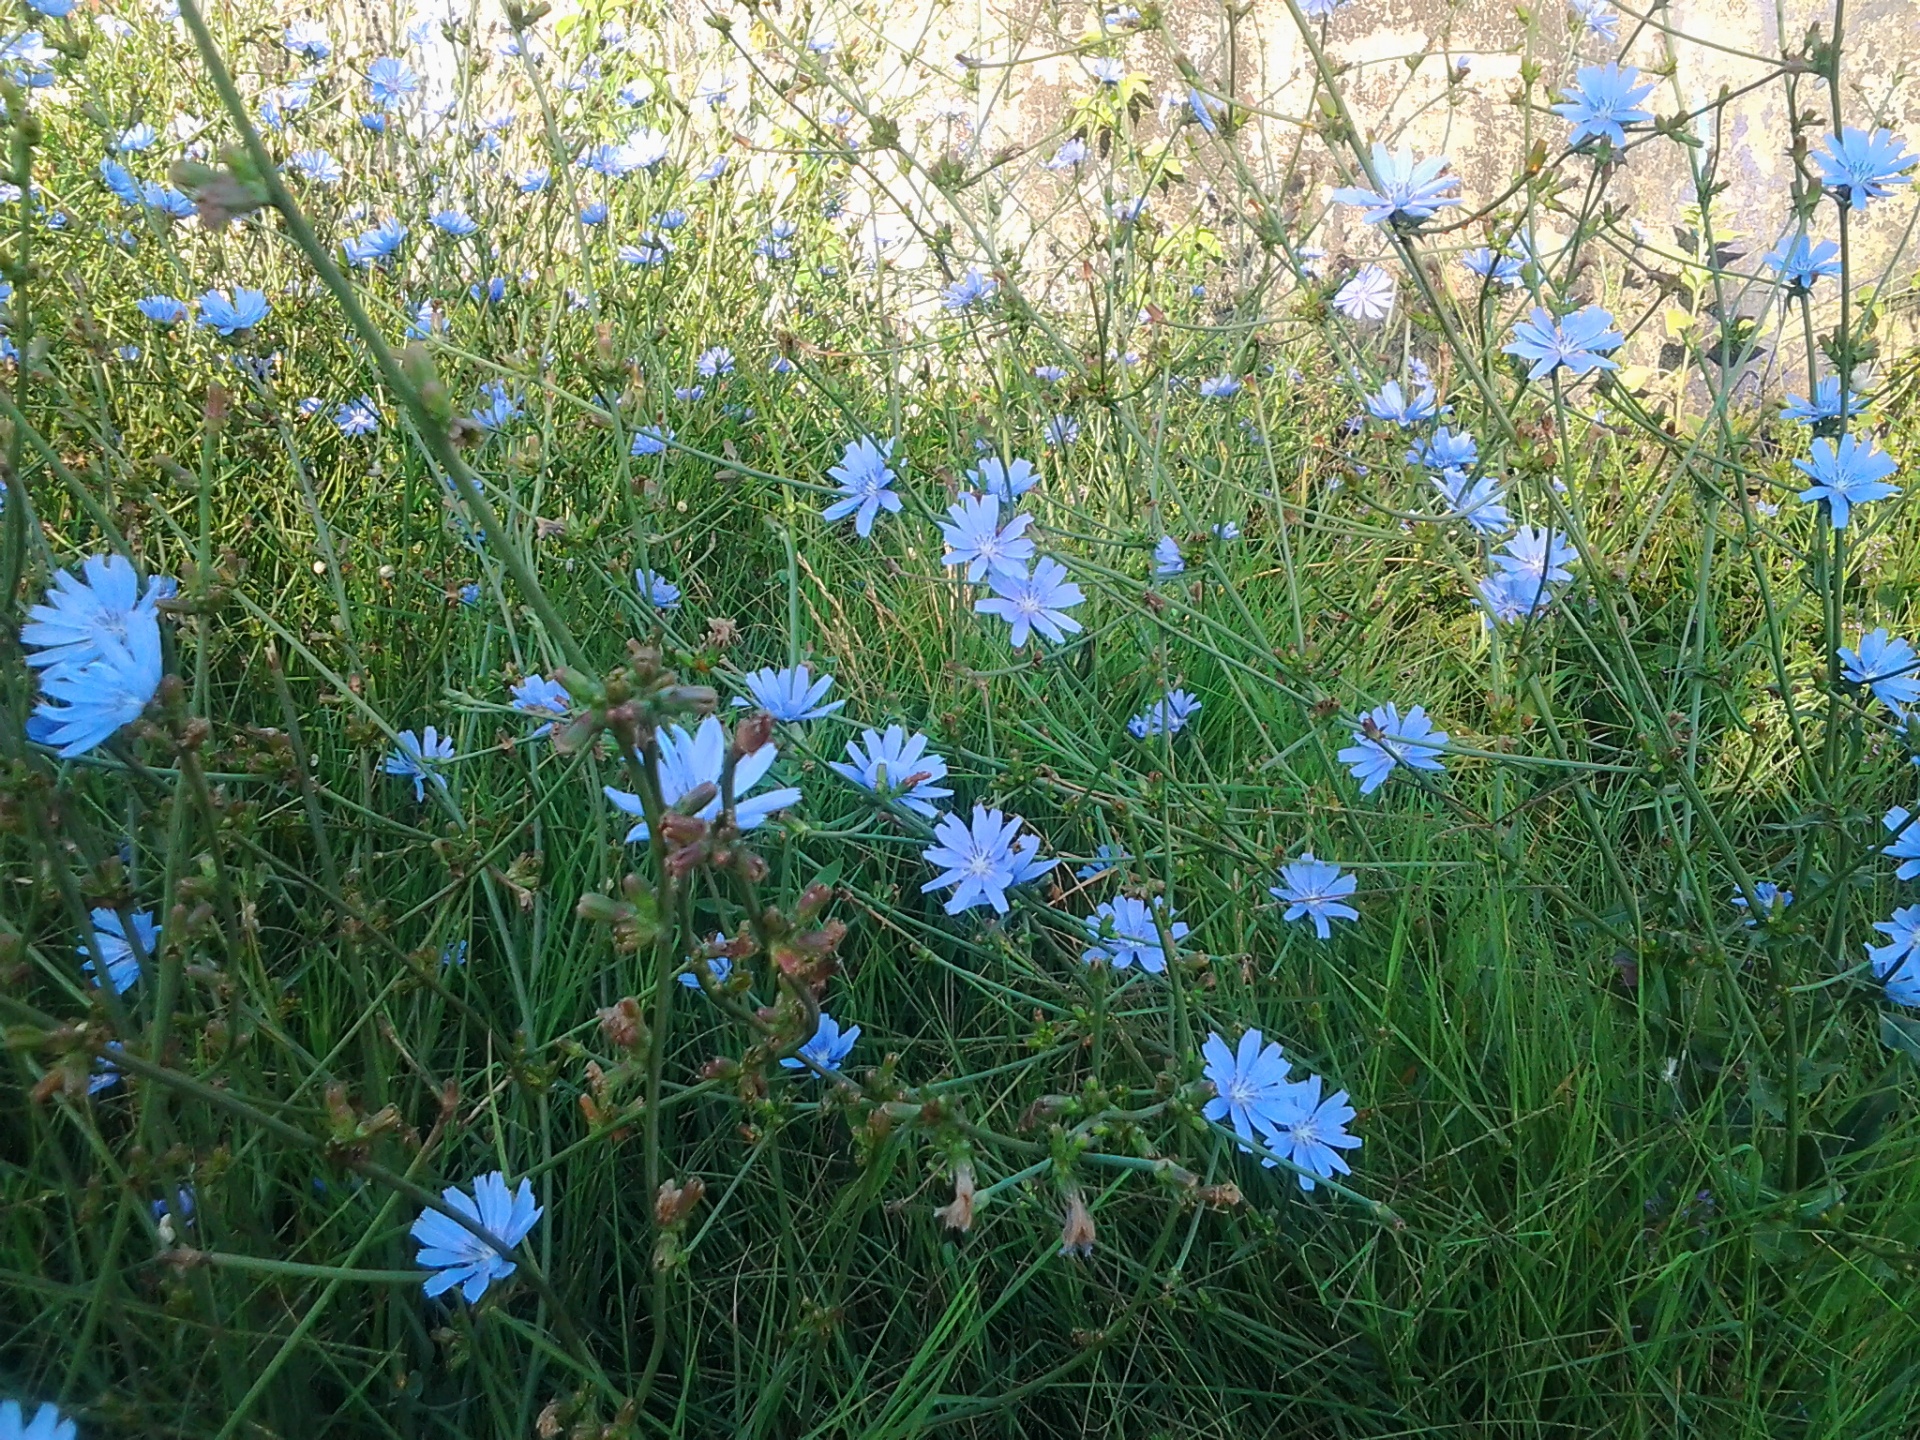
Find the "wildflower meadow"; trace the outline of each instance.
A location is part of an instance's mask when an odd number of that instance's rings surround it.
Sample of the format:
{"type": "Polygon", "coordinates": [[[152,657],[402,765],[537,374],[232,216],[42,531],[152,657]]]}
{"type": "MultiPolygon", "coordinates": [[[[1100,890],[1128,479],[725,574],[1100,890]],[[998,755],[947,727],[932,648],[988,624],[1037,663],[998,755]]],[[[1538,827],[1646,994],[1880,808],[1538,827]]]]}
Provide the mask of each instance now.
{"type": "Polygon", "coordinates": [[[1920,1432],[1920,515],[1914,326],[1920,92],[1844,0],[1767,0],[1769,50],[1658,0],[1445,4],[1366,50],[1385,0],[1029,8],[1016,16],[823,0],[264,6],[246,0],[13,0],[0,36],[0,1088],[0,1440],[112,1437],[1571,1436],[1908,1437],[1920,1432]],[[1299,66],[1280,80],[1249,59],[1279,26],[1299,66]],[[1696,52],[1736,78],[1712,89],[1682,80],[1696,52]],[[1500,117],[1452,147],[1471,94],[1500,117]]]}

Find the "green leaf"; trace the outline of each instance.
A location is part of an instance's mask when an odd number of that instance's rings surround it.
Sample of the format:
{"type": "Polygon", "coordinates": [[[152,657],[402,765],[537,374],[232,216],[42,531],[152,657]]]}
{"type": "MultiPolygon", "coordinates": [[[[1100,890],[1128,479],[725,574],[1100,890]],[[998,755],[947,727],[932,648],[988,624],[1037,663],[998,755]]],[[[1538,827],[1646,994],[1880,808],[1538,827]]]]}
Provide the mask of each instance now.
{"type": "Polygon", "coordinates": [[[1905,1056],[1920,1065],[1920,1021],[1884,1012],[1880,1016],[1880,1040],[1887,1048],[1905,1056]]]}

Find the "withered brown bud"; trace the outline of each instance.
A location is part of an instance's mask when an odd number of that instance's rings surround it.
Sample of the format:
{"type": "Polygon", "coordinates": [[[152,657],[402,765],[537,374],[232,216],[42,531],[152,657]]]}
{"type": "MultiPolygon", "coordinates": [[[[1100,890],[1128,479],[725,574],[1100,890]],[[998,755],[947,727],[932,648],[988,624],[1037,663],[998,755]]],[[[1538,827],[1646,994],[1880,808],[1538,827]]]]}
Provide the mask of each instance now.
{"type": "Polygon", "coordinates": [[[706,645],[715,650],[726,650],[738,639],[739,632],[737,624],[733,619],[722,617],[708,617],[707,622],[706,645]]]}
{"type": "Polygon", "coordinates": [[[1065,1192],[1066,1212],[1063,1223],[1060,1255],[1084,1259],[1091,1257],[1095,1242],[1095,1225],[1078,1188],[1070,1188],[1065,1192]]]}
{"type": "Polygon", "coordinates": [[[964,1233],[970,1230],[974,1220],[975,1202],[975,1177],[972,1165],[964,1160],[956,1166],[953,1199],[948,1205],[936,1208],[935,1215],[947,1228],[964,1233]]]}
{"type": "Polygon", "coordinates": [[[763,711],[758,711],[748,716],[737,724],[734,732],[733,747],[735,755],[742,758],[754,754],[771,741],[775,722],[771,715],[763,711]]]}
{"type": "Polygon", "coordinates": [[[621,998],[614,1006],[602,1009],[597,1012],[603,1034],[611,1044],[619,1048],[631,1050],[639,1044],[643,1029],[643,1025],[639,1003],[633,996],[621,998]]]}
{"type": "Polygon", "coordinates": [[[688,1179],[684,1185],[677,1185],[671,1181],[663,1182],[659,1188],[655,1204],[656,1223],[664,1229],[681,1225],[703,1197],[705,1187],[702,1178],[695,1176],[688,1179]]]}
{"type": "MultiPolygon", "coordinates": [[[[677,809],[668,812],[662,817],[661,834],[666,843],[675,847],[690,846],[705,838],[709,829],[708,823],[695,814],[685,813],[677,809]]],[[[715,787],[707,785],[700,788],[710,791],[715,787]]]]}

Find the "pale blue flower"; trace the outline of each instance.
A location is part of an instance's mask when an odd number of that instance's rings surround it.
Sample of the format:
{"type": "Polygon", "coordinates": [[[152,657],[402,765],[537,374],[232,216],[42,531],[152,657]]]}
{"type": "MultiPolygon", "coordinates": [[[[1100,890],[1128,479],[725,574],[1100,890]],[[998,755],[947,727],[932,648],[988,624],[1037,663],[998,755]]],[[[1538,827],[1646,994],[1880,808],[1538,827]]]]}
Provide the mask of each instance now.
{"type": "Polygon", "coordinates": [[[427,725],[419,736],[411,729],[400,732],[383,765],[386,774],[412,780],[417,803],[424,801],[424,784],[430,780],[444,790],[447,783],[436,767],[454,759],[454,750],[451,735],[441,736],[433,725],[427,725]]]}
{"type": "MultiPolygon", "coordinates": [[[[692,735],[677,723],[658,730],[659,784],[663,804],[670,809],[704,785],[716,786],[715,795],[693,814],[710,822],[718,818],[723,798],[716,791],[722,777],[728,742],[720,718],[709,714],[692,735]]],[[[800,790],[785,786],[758,796],[748,795],[767,775],[778,757],[778,747],[771,742],[737,760],[732,778],[735,823],[741,831],[756,829],[777,811],[799,802],[800,790]]],[[[622,812],[637,819],[624,838],[628,844],[644,842],[651,837],[639,796],[604,786],[603,793],[622,812]]]]}
{"type": "Polygon", "coordinates": [[[1601,306],[1589,305],[1558,319],[1542,307],[1532,307],[1529,320],[1517,322],[1512,338],[1502,351],[1530,362],[1529,380],[1540,380],[1562,365],[1577,377],[1597,369],[1614,370],[1619,366],[1604,354],[1618,348],[1625,340],[1613,327],[1615,318],[1601,306]]]}
{"type": "Polygon", "coordinates": [[[1096,57],[1088,62],[1087,69],[1097,83],[1108,86],[1117,86],[1126,78],[1127,66],[1123,60],[1110,57],[1096,57]]]}
{"type": "Polygon", "coordinates": [[[1162,734],[1171,735],[1179,733],[1202,707],[1202,701],[1183,689],[1174,689],[1127,722],[1127,730],[1135,739],[1144,739],[1162,734]]]}
{"type": "MultiPolygon", "coordinates": [[[[141,186],[142,203],[171,220],[182,220],[194,215],[196,208],[194,202],[179,190],[153,182],[143,182],[141,186]]],[[[132,247],[131,232],[127,233],[126,245],[132,247]]]]}
{"type": "Polygon", "coordinates": [[[315,21],[296,21],[285,28],[282,41],[284,48],[296,56],[315,62],[324,61],[331,56],[333,47],[327,31],[315,21]]]}
{"type": "Polygon", "coordinates": [[[1109,844],[1102,844],[1097,847],[1090,861],[1077,868],[1074,873],[1076,878],[1084,881],[1098,878],[1114,870],[1132,858],[1125,852],[1109,844]]]}
{"type": "Polygon", "coordinates": [[[1010,509],[1024,495],[1036,487],[1041,479],[1040,473],[1030,461],[1017,457],[1005,462],[996,456],[988,456],[966,472],[967,479],[978,492],[996,498],[1010,509]]]}
{"type": "Polygon", "coordinates": [[[500,381],[488,381],[481,385],[481,402],[468,416],[469,420],[483,431],[492,432],[503,428],[523,415],[523,409],[500,381]]]}
{"type": "Polygon", "coordinates": [[[1054,365],[1042,365],[1033,368],[1032,374],[1035,378],[1049,384],[1057,384],[1065,380],[1069,373],[1065,367],[1054,365]]]}
{"type": "Polygon", "coordinates": [[[368,70],[366,80],[369,94],[375,104],[383,110],[392,110],[420,89],[422,82],[420,76],[401,60],[392,56],[383,56],[373,61],[368,70]]]}
{"type": "Polygon", "coordinates": [[[390,260],[397,255],[409,232],[397,219],[390,218],[344,242],[342,248],[350,263],[363,267],[390,260]]]}
{"type": "Polygon", "coordinates": [[[1858,650],[1840,646],[1836,656],[1842,663],[1842,678],[1849,684],[1866,687],[1902,721],[1907,707],[1920,700],[1920,662],[1911,643],[1904,638],[1891,636],[1885,627],[1862,634],[1858,650]]]}
{"type": "Polygon", "coordinates": [[[779,219],[770,224],[769,233],[755,243],[755,252],[772,261],[787,261],[795,257],[792,241],[798,230],[797,224],[791,220],[779,219]]]}
{"type": "Polygon", "coordinates": [[[531,1182],[523,1178],[516,1191],[510,1191],[500,1171],[477,1177],[472,1183],[472,1196],[454,1186],[443,1190],[442,1199],[446,1205],[477,1225],[492,1239],[490,1243],[437,1210],[425,1209],[410,1228],[411,1237],[421,1246],[415,1262],[434,1271],[424,1281],[424,1292],[430,1299],[458,1286],[469,1305],[478,1301],[493,1281],[507,1278],[518,1268],[508,1254],[530,1233],[544,1212],[536,1202],[531,1182]]]}
{"type": "Polygon", "coordinates": [[[859,742],[849,741],[846,745],[847,762],[829,761],[827,767],[854,784],[896,802],[929,820],[939,813],[934,801],[952,796],[952,791],[936,784],[948,775],[948,766],[940,755],[927,750],[928,740],[924,734],[907,735],[902,726],[894,724],[881,733],[866,728],[859,742]]]}
{"type": "Polygon", "coordinates": [[[1572,582],[1572,575],[1564,566],[1578,562],[1577,552],[1564,536],[1550,529],[1522,525],[1500,551],[1489,557],[1496,567],[1512,575],[1543,585],[1572,582]]]}
{"type": "Polygon", "coordinates": [[[1081,432],[1081,425],[1073,416],[1063,414],[1052,417],[1043,428],[1043,435],[1048,448],[1063,449],[1071,445],[1079,439],[1081,432]]]}
{"type": "Polygon", "coordinates": [[[378,407],[370,396],[363,395],[356,400],[342,403],[336,410],[334,418],[336,426],[344,436],[355,437],[371,433],[378,430],[380,423],[378,407]]]}
{"type": "Polygon", "coordinates": [[[1215,539],[1224,543],[1236,542],[1241,539],[1241,530],[1235,521],[1225,521],[1214,524],[1209,531],[1215,539]]]}
{"type": "Polygon", "coordinates": [[[1454,431],[1444,425],[1436,428],[1430,438],[1415,441],[1405,454],[1406,461],[1438,472],[1448,480],[1459,481],[1479,462],[1477,442],[1471,433],[1454,431]]]}
{"type": "Polygon", "coordinates": [[[1335,863],[1316,859],[1311,850],[1281,868],[1277,884],[1268,889],[1269,894],[1286,906],[1282,919],[1288,922],[1310,919],[1320,940],[1330,939],[1330,919],[1358,920],[1360,913],[1344,901],[1357,889],[1357,878],[1335,863]]]}
{"type": "Polygon", "coordinates": [[[121,153],[135,153],[144,151],[157,143],[158,133],[153,126],[144,122],[138,122],[119,132],[112,142],[112,148],[121,153]]]}
{"type": "Polygon", "coordinates": [[[1883,826],[1895,835],[1894,841],[1882,850],[1883,854],[1901,861],[1896,870],[1896,879],[1907,880],[1920,877],[1920,824],[1911,823],[1914,818],[1905,807],[1895,806],[1883,818],[1883,826]]]}
{"type": "Polygon", "coordinates": [[[318,184],[337,185],[344,179],[344,170],[334,156],[324,149],[305,149],[293,153],[289,158],[289,164],[306,179],[318,184]]]}
{"type": "Polygon", "coordinates": [[[615,257],[629,265],[646,268],[656,267],[664,264],[673,251],[673,244],[663,237],[644,232],[635,243],[619,246],[615,257]]]}
{"type": "MultiPolygon", "coordinates": [[[[676,977],[679,984],[686,988],[698,990],[702,988],[699,972],[704,972],[716,987],[725,985],[732,976],[733,960],[725,953],[710,956],[696,954],[688,958],[684,969],[676,977]]],[[[712,942],[715,947],[724,947],[730,942],[724,933],[716,933],[712,942]]]]}
{"type": "Polygon", "coordinates": [[[1137,964],[1146,974],[1164,973],[1168,959],[1155,916],[1164,909],[1168,935],[1177,944],[1191,932],[1187,923],[1174,921],[1174,911],[1166,908],[1163,898],[1155,896],[1151,907],[1139,898],[1123,895],[1101,904],[1083,922],[1091,942],[1080,958],[1086,963],[1105,962],[1118,971],[1137,964]]]}
{"type": "Polygon", "coordinates": [[[151,910],[131,913],[132,931],[130,936],[117,910],[101,907],[90,910],[90,918],[93,932],[99,948],[97,957],[86,943],[76,949],[83,958],[82,969],[94,983],[99,984],[103,975],[116,994],[124,994],[140,977],[142,960],[150,964],[155,960],[162,927],[156,924],[151,910]]]}
{"type": "Polygon", "coordinates": [[[1556,594],[1539,579],[1505,571],[1497,571],[1477,581],[1477,594],[1488,624],[1516,624],[1541,614],[1551,606],[1556,594]]]}
{"type": "Polygon", "coordinates": [[[1006,889],[1048,874],[1057,861],[1039,858],[1040,839],[1035,835],[1020,836],[1023,819],[977,805],[973,806],[971,827],[954,815],[942,815],[935,829],[935,840],[922,852],[929,865],[941,872],[921,887],[922,894],[952,886],[953,892],[943,907],[950,916],[979,905],[990,905],[1001,915],[1010,909],[1006,889]]]}
{"type": "MultiPolygon", "coordinates": [[[[1771,917],[1791,905],[1794,897],[1792,891],[1783,888],[1771,881],[1756,881],[1752,886],[1763,916],[1771,917]]],[[[1737,889],[1731,897],[1731,906],[1744,913],[1750,909],[1747,897],[1737,889]]],[[[1750,928],[1757,928],[1758,918],[1748,914],[1743,923],[1750,928]]]]}
{"type": "Polygon", "coordinates": [[[1075,137],[1063,143],[1049,159],[1041,162],[1043,168],[1053,171],[1062,171],[1071,169],[1085,162],[1089,156],[1089,148],[1083,139],[1075,137]]]}
{"type": "Polygon", "coordinates": [[[1870,132],[1854,127],[1846,127],[1840,136],[1828,136],[1810,158],[1820,172],[1823,188],[1844,199],[1851,209],[1863,209],[1872,199],[1888,197],[1895,188],[1911,183],[1911,171],[1920,159],[1907,150],[1904,139],[1881,127],[1870,132]]]}
{"type": "Polygon", "coordinates": [[[1362,715],[1360,726],[1352,732],[1354,744],[1338,751],[1338,759],[1347,766],[1360,785],[1361,795],[1368,795],[1380,787],[1399,764],[1427,772],[1445,771],[1440,749],[1449,739],[1447,732],[1436,730],[1422,706],[1415,705],[1403,719],[1391,702],[1362,715]]]}
{"type": "MultiPolygon", "coordinates": [[[[106,1042],[103,1054],[94,1057],[87,1085],[87,1094],[91,1097],[119,1083],[121,1076],[120,1068],[109,1058],[109,1054],[120,1054],[125,1050],[122,1042],[115,1040],[106,1042]]],[[[0,1440],[9,1440],[9,1434],[4,1425],[4,1406],[0,1406],[0,1440]]]]}
{"type": "MultiPolygon", "coordinates": [[[[1841,418],[1840,382],[1837,377],[1829,376],[1817,382],[1811,399],[1790,393],[1782,411],[1782,419],[1812,427],[1827,425],[1841,418]]],[[[1866,398],[1857,393],[1848,395],[1846,407],[1847,419],[1859,415],[1866,407],[1866,398]]]]}
{"type": "Polygon", "coordinates": [[[1838,447],[1825,437],[1814,439],[1808,460],[1795,460],[1793,465],[1817,483],[1799,493],[1801,501],[1811,503],[1826,501],[1829,507],[1831,528],[1842,531],[1848,527],[1851,507],[1900,494],[1899,488],[1885,482],[1897,468],[1895,460],[1876,449],[1870,437],[1864,444],[1854,435],[1842,436],[1838,447]]]}
{"type": "Polygon", "coordinates": [[[230,296],[224,291],[210,290],[198,297],[199,323],[224,336],[231,336],[252,329],[265,319],[270,310],[264,292],[244,287],[235,287],[230,296]]]}
{"type": "Polygon", "coordinates": [[[1638,107],[1655,89],[1655,81],[1641,82],[1639,69],[1610,62],[1604,65],[1579,67],[1576,86],[1562,91],[1563,100],[1550,108],[1573,125],[1567,144],[1577,148],[1584,140],[1604,138],[1617,150],[1626,147],[1624,126],[1652,121],[1652,113],[1638,107]]]}
{"type": "Polygon", "coordinates": [[[629,453],[635,457],[645,457],[664,453],[676,436],[672,428],[659,425],[645,425],[636,429],[632,436],[629,453]]]}
{"type": "Polygon", "coordinates": [[[1396,282],[1392,274],[1378,264],[1363,265],[1336,293],[1331,303],[1338,312],[1350,319],[1374,322],[1387,320],[1395,303],[1396,282]]]}
{"type": "Polygon", "coordinates": [[[515,709],[534,714],[564,717],[570,713],[571,698],[563,683],[534,672],[511,685],[512,702],[515,709]]]}
{"type": "Polygon", "coordinates": [[[1513,289],[1524,282],[1524,262],[1521,258],[1482,247],[1467,251],[1462,256],[1462,262],[1469,271],[1493,283],[1513,289]]]}
{"type": "Polygon", "coordinates": [[[855,1025],[842,1031],[837,1021],[825,1009],[818,1013],[817,1028],[806,1044],[800,1047],[796,1057],[784,1057],[780,1062],[783,1068],[802,1070],[818,1069],[836,1072],[845,1063],[861,1033],[861,1026],[855,1025]]]}
{"type": "Polygon", "coordinates": [[[24,727],[29,740],[56,750],[62,758],[72,758],[92,750],[141,717],[157,691],[163,674],[159,626],[150,621],[130,624],[125,643],[106,642],[96,657],[56,664],[43,673],[40,684],[41,697],[24,727]]]}
{"type": "Polygon", "coordinates": [[[1395,151],[1376,141],[1371,147],[1371,162],[1378,190],[1359,185],[1336,188],[1331,197],[1335,202],[1362,208],[1365,222],[1376,225],[1390,221],[1397,225],[1416,224],[1432,217],[1441,208],[1460,205],[1461,201],[1448,193],[1459,189],[1459,178],[1443,174],[1449,162],[1444,156],[1419,161],[1410,149],[1395,151]]]}
{"type": "Polygon", "coordinates": [[[853,514],[857,536],[868,538],[879,510],[898,513],[902,506],[901,498],[890,489],[896,478],[889,465],[895,440],[876,441],[872,436],[862,436],[847,445],[840,463],[828,469],[844,498],[829,505],[822,511],[822,518],[830,524],[853,514]]]}
{"type": "Polygon", "coordinates": [[[1920,905],[1897,908],[1888,921],[1874,922],[1872,928],[1888,936],[1890,942],[1882,947],[1867,946],[1867,953],[1875,975],[1884,983],[1888,999],[1894,1003],[1909,1006],[1920,1005],[1920,905]]]}
{"type": "Polygon", "coordinates": [[[1439,405],[1434,388],[1430,384],[1409,399],[1397,381],[1385,382],[1377,394],[1367,396],[1365,402],[1368,413],[1375,418],[1408,428],[1434,418],[1446,408],[1439,405]]]}
{"type": "Polygon", "coordinates": [[[735,357],[727,347],[717,346],[703,351],[695,360],[695,370],[706,379],[716,379],[733,373],[735,368],[735,357]]]}
{"type": "Polygon", "coordinates": [[[1609,43],[1617,43],[1617,31],[1618,17],[1614,14],[1609,0],[1568,0],[1568,8],[1578,16],[1589,33],[1609,43]]]}
{"type": "Polygon", "coordinates": [[[429,217],[431,224],[443,233],[455,238],[463,238],[477,232],[480,225],[462,210],[456,207],[439,209],[429,217]]]}
{"type": "Polygon", "coordinates": [[[1170,536],[1162,536],[1153,549],[1154,572],[1155,578],[1168,578],[1183,573],[1186,567],[1177,542],[1170,536]]]}
{"type": "Polygon", "coordinates": [[[136,303],[140,313],[152,322],[165,326],[172,326],[185,319],[190,312],[187,303],[175,297],[166,295],[151,295],[143,298],[136,303]]]}
{"type": "Polygon", "coordinates": [[[844,700],[820,704],[834,683],[834,677],[824,674],[814,680],[809,665],[802,665],[778,670],[768,667],[743,675],[742,682],[752,699],[734,698],[734,707],[746,708],[750,703],[779,721],[788,722],[812,721],[832,714],[844,706],[844,700]]]}
{"type": "Polygon", "coordinates": [[[551,172],[545,168],[532,168],[522,174],[516,183],[518,191],[525,195],[541,194],[551,186],[551,172]]]}
{"type": "Polygon", "coordinates": [[[643,601],[653,608],[662,611],[671,611],[679,609],[682,599],[682,590],[658,572],[644,567],[634,571],[635,584],[643,601]]]}
{"type": "Polygon", "coordinates": [[[947,286],[942,292],[941,306],[950,312],[957,313],[971,309],[991,299],[998,289],[998,282],[976,268],[969,268],[960,278],[947,286]]]}
{"type": "Polygon", "coordinates": [[[1033,630],[1052,643],[1062,643],[1068,633],[1079,633],[1083,626],[1065,612],[1085,600],[1080,587],[1067,579],[1067,570],[1059,561],[1043,556],[1037,559],[1032,574],[1011,575],[997,571],[989,574],[988,584],[994,595],[975,601],[975,612],[998,615],[1012,626],[1010,644],[1017,650],[1025,647],[1033,630]]]}
{"type": "Polygon", "coordinates": [[[1318,1075],[1311,1075],[1292,1089],[1281,1103],[1266,1113],[1269,1148],[1304,1172],[1295,1174],[1302,1190],[1311,1191],[1316,1187],[1315,1175],[1324,1179],[1351,1172],[1340,1151],[1361,1146],[1361,1139],[1348,1133],[1345,1128],[1357,1115],[1343,1090],[1321,1099],[1322,1081],[1318,1075]]]}
{"type": "Polygon", "coordinates": [[[1809,293],[1819,277],[1840,275],[1839,247],[1832,241],[1823,240],[1814,245],[1802,231],[1788,240],[1784,239],[1764,257],[1764,263],[1777,272],[1792,293],[1809,293]]]}
{"type": "MultiPolygon", "coordinates": [[[[567,719],[571,712],[572,703],[570,694],[561,682],[546,677],[536,672],[521,679],[511,687],[513,708],[532,715],[567,719]]],[[[550,720],[535,731],[532,738],[538,738],[550,732],[552,727],[550,720]]]]}
{"type": "Polygon", "coordinates": [[[138,206],[143,203],[140,184],[125,167],[110,159],[104,159],[99,162],[98,173],[109,191],[127,207],[138,206]]]}
{"type": "Polygon", "coordinates": [[[27,664],[35,668],[82,667],[124,651],[145,631],[157,635],[158,604],[176,593],[177,584],[167,577],[151,576],[143,590],[132,563],[118,554],[92,555],[82,562],[81,575],[57,570],[41,603],[31,606],[18,638],[28,651],[27,664]]]}
{"type": "Polygon", "coordinates": [[[40,1404],[29,1421],[17,1400],[0,1401],[0,1440],[76,1440],[76,1423],[63,1417],[55,1405],[49,1402],[40,1404]]]}
{"type": "Polygon", "coordinates": [[[938,524],[947,547],[942,563],[949,567],[965,566],[965,579],[977,583],[991,572],[1023,577],[1035,552],[1035,542],[1024,534],[1033,517],[1022,512],[1012,515],[1003,527],[1000,523],[1001,495],[990,490],[984,495],[962,494],[946,511],[951,521],[938,524]]]}
{"type": "Polygon", "coordinates": [[[1298,1086],[1289,1079],[1291,1066],[1277,1043],[1266,1042],[1260,1029],[1250,1029],[1243,1034],[1237,1047],[1230,1049],[1220,1034],[1211,1031],[1201,1049],[1206,1062],[1203,1073],[1216,1092],[1202,1107],[1205,1117],[1216,1122],[1225,1119],[1243,1142],[1254,1142],[1258,1130],[1263,1136],[1294,1113],[1291,1097],[1298,1086]]]}
{"type": "Polygon", "coordinates": [[[1200,396],[1205,399],[1232,399],[1243,387],[1243,381],[1229,373],[1200,379],[1197,389],[1200,396]]]}
{"type": "Polygon", "coordinates": [[[713,183],[725,175],[728,168],[728,161],[726,157],[717,157],[692,177],[695,183],[713,183]]]}

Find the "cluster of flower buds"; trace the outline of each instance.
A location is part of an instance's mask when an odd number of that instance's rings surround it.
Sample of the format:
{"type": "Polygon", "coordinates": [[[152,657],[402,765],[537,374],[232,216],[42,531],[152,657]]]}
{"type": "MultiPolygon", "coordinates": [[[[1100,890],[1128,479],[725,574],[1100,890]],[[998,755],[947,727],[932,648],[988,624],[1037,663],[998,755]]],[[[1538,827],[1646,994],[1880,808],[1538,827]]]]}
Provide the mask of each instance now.
{"type": "Polygon", "coordinates": [[[675,673],[663,665],[659,649],[632,640],[628,646],[628,665],[614,669],[602,680],[571,670],[556,670],[555,677],[582,708],[574,720],[554,732],[554,747],[562,753],[576,753],[586,748],[603,731],[611,734],[623,751],[638,752],[659,724],[688,716],[711,713],[718,705],[718,695],[711,687],[681,685],[675,673]]]}

